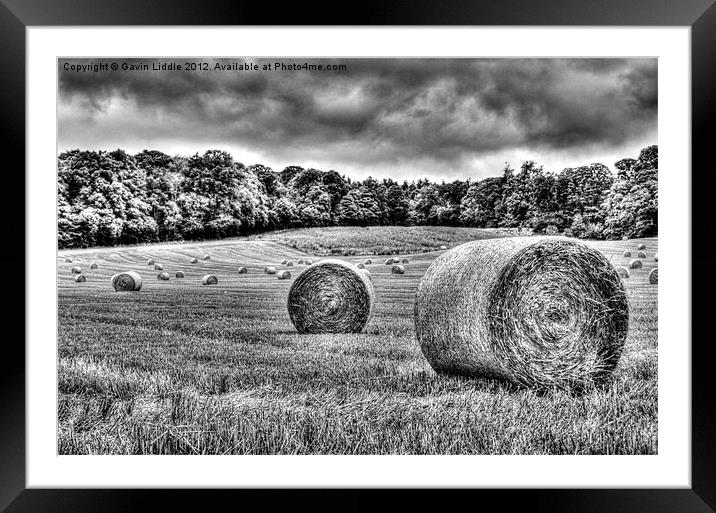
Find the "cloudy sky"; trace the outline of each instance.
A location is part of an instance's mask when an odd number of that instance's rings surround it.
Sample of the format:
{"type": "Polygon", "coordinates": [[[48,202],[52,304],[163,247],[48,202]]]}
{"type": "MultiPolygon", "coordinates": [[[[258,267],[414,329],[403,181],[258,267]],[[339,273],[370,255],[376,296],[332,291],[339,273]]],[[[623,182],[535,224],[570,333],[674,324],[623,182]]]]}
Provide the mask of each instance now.
{"type": "Polygon", "coordinates": [[[636,157],[643,146],[657,143],[657,60],[651,59],[204,59],[209,71],[149,71],[121,70],[122,63],[155,65],[174,62],[182,65],[186,60],[105,60],[89,59],[59,60],[58,149],[124,149],[132,153],[153,148],[167,153],[188,155],[214,148],[227,150],[243,164],[263,163],[279,171],[288,165],[333,169],[354,178],[375,177],[447,179],[498,175],[507,161],[517,168],[523,160],[533,159],[552,171],[599,161],[611,167],[622,157],[636,157]],[[276,63],[345,64],[345,71],[264,70],[263,65],[276,63]],[[118,63],[118,71],[75,71],[66,67],[102,63],[118,63]],[[252,62],[260,66],[256,71],[214,70],[215,63],[225,64],[252,62]]]}

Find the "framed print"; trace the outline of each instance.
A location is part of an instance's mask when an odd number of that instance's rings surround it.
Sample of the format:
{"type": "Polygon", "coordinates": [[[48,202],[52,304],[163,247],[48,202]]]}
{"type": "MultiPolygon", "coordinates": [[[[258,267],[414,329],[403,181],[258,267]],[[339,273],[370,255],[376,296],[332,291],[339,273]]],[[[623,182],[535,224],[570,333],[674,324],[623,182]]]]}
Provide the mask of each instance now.
{"type": "Polygon", "coordinates": [[[440,504],[446,495],[417,489],[443,489],[512,510],[577,511],[713,511],[716,502],[709,344],[696,328],[708,303],[692,293],[692,274],[712,264],[700,224],[711,218],[697,199],[709,186],[692,182],[694,166],[706,169],[712,103],[716,8],[706,1],[659,9],[648,3],[540,2],[501,7],[465,2],[364,5],[350,21],[288,10],[270,13],[240,5],[173,3],[171,10],[125,3],[2,2],[3,148],[17,159],[7,203],[7,270],[25,277],[24,302],[8,293],[8,327],[25,317],[24,334],[12,334],[3,388],[1,505],[8,511],[155,509],[160,504],[194,510],[215,499],[265,502],[274,489],[306,489],[274,495],[292,508],[297,497],[335,510],[384,500],[378,489],[411,489],[401,504],[440,504]]]}

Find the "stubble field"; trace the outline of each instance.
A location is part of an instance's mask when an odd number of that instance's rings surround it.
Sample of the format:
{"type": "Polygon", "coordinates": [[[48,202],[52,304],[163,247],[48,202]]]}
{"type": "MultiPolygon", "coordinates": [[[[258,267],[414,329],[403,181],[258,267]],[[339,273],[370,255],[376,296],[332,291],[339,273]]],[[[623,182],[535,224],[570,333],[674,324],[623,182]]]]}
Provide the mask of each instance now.
{"type": "Polygon", "coordinates": [[[298,335],[287,315],[286,299],[292,280],[305,267],[297,264],[299,258],[320,259],[331,243],[310,232],[202,243],[61,251],[58,258],[58,454],[653,454],[657,452],[657,286],[649,284],[647,274],[654,266],[658,240],[591,242],[617,265],[626,265],[625,248],[636,254],[637,243],[645,242],[647,257],[625,282],[630,304],[630,329],[623,355],[610,386],[576,397],[560,391],[543,395],[493,382],[434,374],[420,350],[413,329],[413,298],[421,276],[441,251],[432,249],[496,235],[491,231],[462,229],[456,236],[449,228],[419,228],[386,234],[385,229],[332,229],[335,247],[349,248],[348,262],[371,258],[370,270],[376,294],[375,312],[364,333],[357,335],[298,335]],[[116,293],[110,285],[110,276],[125,269],[140,272],[145,282],[139,293],[116,293]],[[405,275],[392,275],[383,258],[372,256],[383,245],[409,259],[405,275]],[[293,260],[292,279],[283,281],[262,272],[267,264],[283,270],[282,259],[293,260]],[[160,282],[147,260],[151,258],[163,264],[172,279],[160,282]],[[88,281],[75,284],[70,269],[78,264],[88,281]],[[218,277],[218,286],[201,286],[201,276],[211,273],[218,277]],[[306,247],[318,248],[310,256],[300,250],[306,247]],[[248,274],[237,274],[239,266],[248,266],[248,274]],[[180,269],[187,275],[182,280],[173,277],[180,269]],[[423,252],[406,255],[407,247],[423,252]]]}

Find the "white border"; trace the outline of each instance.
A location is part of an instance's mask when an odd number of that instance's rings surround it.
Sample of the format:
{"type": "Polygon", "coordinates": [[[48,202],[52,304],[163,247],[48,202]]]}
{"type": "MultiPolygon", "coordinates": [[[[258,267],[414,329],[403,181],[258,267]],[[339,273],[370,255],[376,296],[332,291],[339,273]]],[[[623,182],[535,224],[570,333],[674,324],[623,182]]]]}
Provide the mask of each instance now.
{"type": "Polygon", "coordinates": [[[193,28],[104,28],[30,27],[27,31],[27,244],[28,266],[27,285],[27,487],[131,487],[336,486],[625,487],[690,487],[690,169],[690,28],[563,28],[541,27],[519,28],[390,28],[251,28],[231,27],[193,28]],[[286,56],[506,56],[562,57],[595,56],[655,56],[659,57],[660,264],[663,268],[659,289],[659,454],[650,456],[154,456],[56,456],[56,219],[56,111],[57,57],[88,56],[286,56]]]}

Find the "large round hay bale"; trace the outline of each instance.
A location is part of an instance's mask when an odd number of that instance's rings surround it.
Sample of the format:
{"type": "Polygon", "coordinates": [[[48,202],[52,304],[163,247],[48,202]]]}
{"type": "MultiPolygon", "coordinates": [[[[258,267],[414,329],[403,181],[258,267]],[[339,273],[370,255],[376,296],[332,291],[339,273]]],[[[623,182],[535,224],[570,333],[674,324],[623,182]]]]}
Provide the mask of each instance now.
{"type": "Polygon", "coordinates": [[[181,271],[177,271],[175,275],[176,278],[183,278],[185,277],[185,273],[181,271]]]}
{"type": "Polygon", "coordinates": [[[133,271],[128,271],[113,275],[111,279],[112,287],[113,285],[115,291],[139,291],[142,286],[142,279],[140,275],[133,271]]]}
{"type": "Polygon", "coordinates": [[[283,259],[281,262],[281,265],[286,265],[288,261],[287,259],[283,259]]]}
{"type": "Polygon", "coordinates": [[[616,267],[617,273],[623,278],[629,278],[630,276],[630,274],[629,270],[625,267],[619,266],[621,267],[616,267]]]}
{"type": "Polygon", "coordinates": [[[166,272],[162,272],[157,274],[157,278],[158,280],[167,281],[170,279],[170,275],[166,272]]]}
{"type": "Polygon", "coordinates": [[[363,269],[363,270],[365,269],[365,265],[361,262],[361,263],[356,264],[359,269],[363,269]]]}
{"type": "Polygon", "coordinates": [[[632,269],[638,269],[642,268],[642,263],[640,260],[636,259],[632,259],[629,263],[629,268],[632,269]]]}
{"type": "Polygon", "coordinates": [[[210,260],[211,258],[212,257],[208,254],[205,254],[203,257],[204,260],[210,260]]]}
{"type": "Polygon", "coordinates": [[[288,261],[285,265],[289,267],[293,266],[294,265],[292,261],[288,261]]]}
{"type": "Polygon", "coordinates": [[[267,274],[276,274],[277,272],[276,268],[271,266],[264,268],[264,273],[267,274]]]}
{"type": "Polygon", "coordinates": [[[391,272],[393,274],[404,274],[405,272],[405,267],[402,265],[393,265],[391,272]]]}
{"type": "Polygon", "coordinates": [[[65,260],[66,263],[72,263],[73,260],[69,257],[66,257],[65,260]]]}
{"type": "Polygon", "coordinates": [[[631,258],[632,256],[632,255],[631,251],[627,251],[629,250],[623,252],[623,257],[627,258],[631,258]]]}
{"type": "Polygon", "coordinates": [[[621,354],[628,329],[628,304],[624,286],[617,271],[600,252],[578,241],[561,237],[517,237],[470,242],[449,250],[435,260],[419,283],[414,310],[416,335],[425,356],[434,370],[441,372],[499,379],[537,389],[561,388],[578,390],[606,379],[615,367],[621,354]]]}
{"type": "Polygon", "coordinates": [[[90,265],[90,269],[94,270],[98,269],[98,264],[94,262],[93,261],[90,265]]]}
{"type": "Polygon", "coordinates": [[[71,268],[71,273],[75,274],[79,274],[82,272],[80,267],[76,266],[75,266],[71,268]]]}
{"type": "Polygon", "coordinates": [[[313,264],[312,260],[305,260],[304,264],[308,266],[308,265],[312,265],[313,264]]]}
{"type": "Polygon", "coordinates": [[[651,284],[658,284],[658,268],[654,268],[649,272],[648,276],[650,285],[651,284]]]}
{"type": "Polygon", "coordinates": [[[401,263],[404,264],[408,264],[409,262],[410,261],[406,258],[402,259],[401,263]]]}
{"type": "Polygon", "coordinates": [[[247,274],[248,272],[248,271],[247,267],[242,267],[244,266],[238,268],[238,274],[247,274]]]}
{"type": "Polygon", "coordinates": [[[195,264],[198,263],[198,259],[196,258],[191,258],[190,262],[191,264],[195,264]]]}
{"type": "Polygon", "coordinates": [[[86,277],[84,275],[80,274],[79,274],[74,277],[74,281],[79,283],[84,282],[86,281],[86,277]]]}
{"type": "Polygon", "coordinates": [[[163,270],[163,265],[160,263],[156,263],[154,266],[154,270],[163,270]]]}
{"type": "Polygon", "coordinates": [[[149,259],[147,263],[147,265],[152,266],[156,263],[155,262],[153,259],[149,259]]]}
{"type": "Polygon", "coordinates": [[[209,274],[202,277],[202,285],[214,285],[218,284],[218,280],[216,276],[214,275],[209,274]]]}
{"type": "Polygon", "coordinates": [[[639,245],[638,243],[637,249],[640,250],[644,250],[646,248],[645,244],[641,243],[639,245]]]}
{"type": "Polygon", "coordinates": [[[647,256],[645,252],[643,251],[639,251],[637,255],[637,258],[646,258],[647,256]]]}
{"type": "Polygon", "coordinates": [[[393,264],[393,260],[392,257],[385,260],[385,265],[391,265],[393,264]]]}
{"type": "Polygon", "coordinates": [[[334,259],[326,259],[309,266],[299,274],[292,284],[288,298],[288,310],[290,318],[299,333],[359,333],[364,329],[372,314],[374,299],[374,292],[372,284],[368,276],[351,263],[334,259]]]}
{"type": "Polygon", "coordinates": [[[392,260],[393,263],[395,264],[399,264],[401,263],[401,259],[397,257],[394,257],[392,260]]]}
{"type": "Polygon", "coordinates": [[[277,279],[282,280],[291,278],[291,274],[290,272],[286,270],[282,270],[277,273],[277,279]]]}
{"type": "Polygon", "coordinates": [[[654,257],[654,261],[658,261],[658,253],[655,253],[654,257]]]}
{"type": "Polygon", "coordinates": [[[297,263],[300,265],[302,265],[304,262],[304,260],[302,259],[298,259],[297,263]]]}
{"type": "Polygon", "coordinates": [[[365,259],[363,262],[364,265],[370,265],[372,264],[372,260],[370,259],[365,259]]]}

